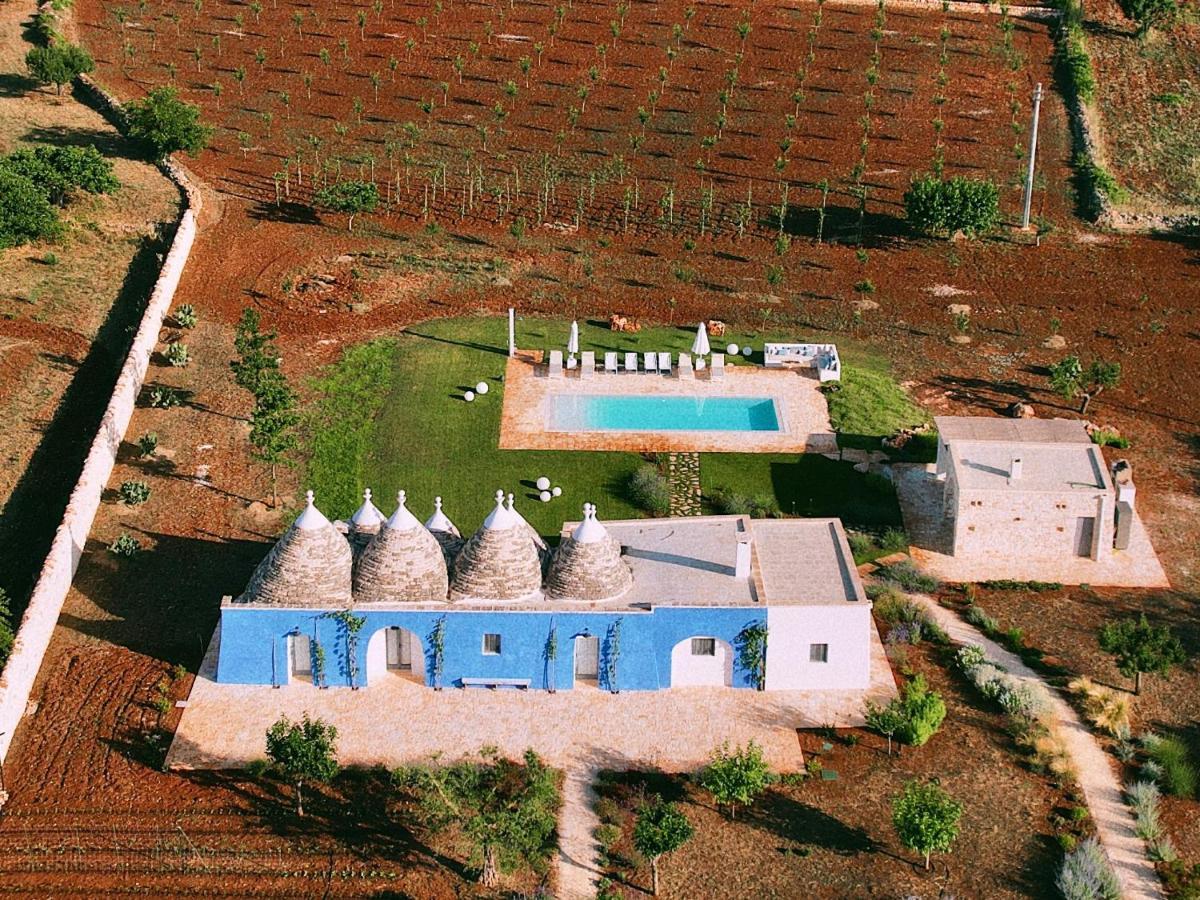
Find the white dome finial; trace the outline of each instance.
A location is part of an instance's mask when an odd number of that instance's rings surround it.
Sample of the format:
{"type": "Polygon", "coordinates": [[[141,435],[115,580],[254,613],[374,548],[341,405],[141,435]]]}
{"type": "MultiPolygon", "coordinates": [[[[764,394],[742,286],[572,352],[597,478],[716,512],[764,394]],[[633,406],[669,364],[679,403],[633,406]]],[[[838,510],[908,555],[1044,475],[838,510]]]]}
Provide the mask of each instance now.
{"type": "Polygon", "coordinates": [[[368,487],[364,489],[363,497],[365,502],[370,502],[372,497],[372,490],[368,487]]]}
{"type": "Polygon", "coordinates": [[[294,527],[303,530],[312,530],[324,527],[330,524],[328,520],[315,505],[315,493],[310,489],[305,493],[306,505],[295,521],[294,527]]]}
{"type": "Polygon", "coordinates": [[[457,530],[451,521],[443,511],[443,503],[441,495],[435,498],[435,512],[425,523],[425,527],[432,532],[444,532],[453,534],[457,534],[457,530]]]}
{"type": "Polygon", "coordinates": [[[584,503],[583,508],[584,518],[572,533],[572,539],[578,543],[594,543],[599,542],[607,538],[608,532],[596,517],[596,506],[591,503],[584,503]]]}
{"type": "Polygon", "coordinates": [[[406,506],[406,491],[402,489],[398,491],[397,497],[398,505],[401,506],[406,506]]]}
{"type": "Polygon", "coordinates": [[[397,492],[397,508],[387,522],[387,527],[392,530],[405,531],[420,527],[420,523],[406,507],[406,492],[402,489],[397,492]]]}
{"type": "Polygon", "coordinates": [[[512,494],[507,494],[508,506],[504,506],[506,497],[504,490],[496,490],[496,506],[483,522],[483,529],[500,530],[511,528],[518,524],[520,520],[512,506],[513,498],[512,494]]]}
{"type": "Polygon", "coordinates": [[[306,506],[314,506],[314,501],[315,495],[313,490],[310,489],[306,491],[306,506]]]}

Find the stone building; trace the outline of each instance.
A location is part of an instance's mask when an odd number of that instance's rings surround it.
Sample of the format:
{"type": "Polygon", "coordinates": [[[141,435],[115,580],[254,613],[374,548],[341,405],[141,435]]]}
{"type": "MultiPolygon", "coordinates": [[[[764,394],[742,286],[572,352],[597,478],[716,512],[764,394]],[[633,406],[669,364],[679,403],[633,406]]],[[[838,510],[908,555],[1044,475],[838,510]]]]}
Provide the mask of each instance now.
{"type": "Polygon", "coordinates": [[[936,476],[944,482],[942,513],[952,535],[950,554],[955,557],[1020,557],[1031,560],[1066,560],[1075,556],[1101,562],[1128,545],[1134,493],[1127,466],[1121,468],[1120,486],[1114,483],[1099,447],[1092,443],[1082,422],[1074,420],[1008,419],[981,417],[936,417],[938,438],[936,476]]]}
{"type": "Polygon", "coordinates": [[[798,690],[866,690],[871,683],[872,607],[864,593],[840,521],[833,519],[752,520],[739,515],[603,522],[589,503],[580,522],[566,524],[553,553],[515,508],[512,496],[497,492],[495,508],[465,543],[440,505],[423,525],[409,510],[402,491],[395,512],[386,521],[367,495],[361,509],[346,522],[331,523],[317,508],[310,493],[307,507],[261,563],[241,596],[223,600],[218,636],[217,682],[279,685],[295,682],[368,688],[383,678],[402,677],[434,687],[650,690],[696,685],[798,690]],[[739,649],[765,626],[767,649],[756,657],[739,649]]]}

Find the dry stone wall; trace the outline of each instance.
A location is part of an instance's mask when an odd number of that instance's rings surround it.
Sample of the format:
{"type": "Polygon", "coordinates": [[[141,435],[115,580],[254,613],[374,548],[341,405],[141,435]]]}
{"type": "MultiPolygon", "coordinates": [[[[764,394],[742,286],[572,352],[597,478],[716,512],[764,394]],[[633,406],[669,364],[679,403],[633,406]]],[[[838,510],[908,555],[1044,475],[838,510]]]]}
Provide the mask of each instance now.
{"type": "MultiPolygon", "coordinates": [[[[5,759],[13,736],[26,709],[31,692],[79,562],[96,513],[143,384],[148,365],[192,247],[196,232],[196,220],[201,204],[199,193],[182,168],[169,161],[163,168],[180,189],[185,201],[176,231],[97,432],[18,627],[12,652],[0,676],[0,763],[5,759]]],[[[120,117],[121,105],[86,77],[80,79],[85,89],[97,96],[104,111],[120,117]]]]}

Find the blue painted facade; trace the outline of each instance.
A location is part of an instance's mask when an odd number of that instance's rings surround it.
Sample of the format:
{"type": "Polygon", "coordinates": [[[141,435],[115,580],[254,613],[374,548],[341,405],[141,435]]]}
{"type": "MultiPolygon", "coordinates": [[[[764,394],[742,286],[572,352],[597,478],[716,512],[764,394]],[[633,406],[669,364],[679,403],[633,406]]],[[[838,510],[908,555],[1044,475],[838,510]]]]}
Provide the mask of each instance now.
{"type": "MultiPolygon", "coordinates": [[[[382,629],[400,626],[419,637],[425,660],[425,682],[431,686],[460,687],[462,677],[529,679],[531,689],[545,689],[551,680],[557,690],[573,688],[575,637],[585,634],[600,638],[599,684],[603,689],[652,690],[670,687],[672,648],[690,637],[712,637],[732,645],[746,625],[765,624],[766,612],[762,607],[675,607],[596,612],[492,610],[354,610],[366,621],[353,644],[357,664],[356,686],[368,686],[367,650],[371,637],[382,629]],[[501,634],[502,652],[498,655],[483,654],[483,635],[488,633],[501,634]],[[443,648],[440,678],[436,677],[432,635],[441,628],[443,648]],[[547,646],[552,629],[557,633],[558,657],[552,662],[547,659],[547,646]],[[619,628],[618,653],[613,661],[614,631],[619,628]],[[615,668],[615,684],[607,675],[615,668]]],[[[351,686],[347,629],[329,610],[226,606],[222,610],[217,682],[267,685],[288,683],[288,635],[302,632],[323,649],[325,657],[324,684],[330,687],[351,686]]],[[[734,659],[732,687],[752,689],[751,673],[741,668],[734,659]]]]}

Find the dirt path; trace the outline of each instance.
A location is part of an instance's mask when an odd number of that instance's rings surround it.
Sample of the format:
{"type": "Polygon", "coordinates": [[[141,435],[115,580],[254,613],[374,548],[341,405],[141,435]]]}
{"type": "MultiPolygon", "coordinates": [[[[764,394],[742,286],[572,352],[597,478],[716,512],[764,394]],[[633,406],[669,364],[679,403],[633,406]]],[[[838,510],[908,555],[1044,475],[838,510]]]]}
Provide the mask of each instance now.
{"type": "Polygon", "coordinates": [[[596,895],[596,881],[602,874],[597,864],[599,848],[594,837],[594,831],[600,823],[593,810],[596,796],[592,786],[597,774],[595,770],[579,767],[568,770],[564,779],[563,802],[559,824],[558,897],[562,900],[589,900],[596,895]]]}
{"type": "MultiPolygon", "coordinates": [[[[1050,689],[1057,721],[1068,750],[1079,774],[1079,781],[1098,834],[1120,881],[1124,900],[1157,900],[1164,896],[1154,865],[1147,854],[1144,842],[1134,832],[1134,816],[1123,801],[1122,787],[1111,760],[1076,713],[1054,690],[1050,689]]],[[[916,596],[916,600],[924,605],[955,644],[975,644],[983,648],[989,659],[1001,665],[1016,677],[1038,682],[1042,679],[1017,656],[986,637],[976,629],[926,596],[916,596]]]]}

